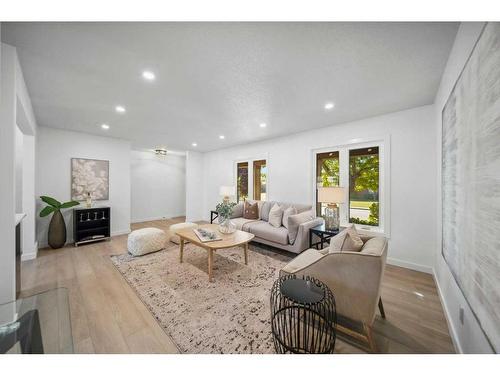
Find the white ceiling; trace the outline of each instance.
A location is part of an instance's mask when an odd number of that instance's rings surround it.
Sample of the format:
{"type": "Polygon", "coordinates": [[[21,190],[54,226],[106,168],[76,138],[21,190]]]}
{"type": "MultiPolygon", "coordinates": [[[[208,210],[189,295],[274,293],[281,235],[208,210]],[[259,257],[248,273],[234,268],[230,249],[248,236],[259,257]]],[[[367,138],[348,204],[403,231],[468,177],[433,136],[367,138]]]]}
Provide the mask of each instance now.
{"type": "Polygon", "coordinates": [[[238,144],[341,123],[432,103],[458,27],[458,23],[2,23],[2,40],[16,46],[36,116],[39,125],[80,131],[129,139],[136,148],[150,148],[161,145],[178,150],[193,149],[191,142],[198,142],[198,151],[207,151],[238,144]],[[140,73],[146,69],[153,71],[157,78],[155,82],[145,82],[140,73]],[[328,100],[335,102],[335,110],[325,111],[323,107],[328,100]],[[126,107],[126,114],[117,114],[113,108],[119,104],[126,107]],[[106,122],[111,128],[106,132],[99,127],[106,122]],[[258,126],[262,121],[269,125],[263,129],[258,126]],[[226,139],[219,140],[219,134],[224,134],[226,139]]]}

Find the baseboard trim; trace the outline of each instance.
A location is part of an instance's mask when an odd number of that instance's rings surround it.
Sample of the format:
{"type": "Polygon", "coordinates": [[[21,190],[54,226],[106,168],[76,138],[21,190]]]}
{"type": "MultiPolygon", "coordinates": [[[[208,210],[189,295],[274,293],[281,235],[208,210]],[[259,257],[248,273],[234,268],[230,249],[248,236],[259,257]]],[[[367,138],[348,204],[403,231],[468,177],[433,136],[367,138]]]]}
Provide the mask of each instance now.
{"type": "Polygon", "coordinates": [[[25,261],[32,260],[37,258],[38,246],[38,242],[35,242],[32,248],[32,251],[27,252],[23,252],[21,255],[21,261],[25,261]]]}
{"type": "Polygon", "coordinates": [[[410,269],[417,271],[422,272],[429,274],[434,275],[434,272],[432,267],[405,261],[399,259],[387,257],[387,262],[388,264],[397,266],[410,269]]]}
{"type": "Polygon", "coordinates": [[[128,230],[124,230],[116,231],[111,233],[111,237],[123,235],[128,234],[132,231],[129,228],[128,230]]]}
{"type": "Polygon", "coordinates": [[[146,218],[134,219],[131,221],[132,224],[145,222],[149,221],[164,220],[170,219],[178,217],[182,217],[186,215],[183,213],[179,214],[171,214],[163,216],[157,217],[150,217],[146,218]]]}
{"type": "Polygon", "coordinates": [[[451,338],[456,352],[463,355],[463,350],[460,343],[456,330],[452,322],[451,315],[448,308],[447,304],[443,296],[442,290],[435,272],[434,267],[432,270],[432,274],[436,287],[441,304],[442,305],[449,332],[450,332],[451,338]]]}

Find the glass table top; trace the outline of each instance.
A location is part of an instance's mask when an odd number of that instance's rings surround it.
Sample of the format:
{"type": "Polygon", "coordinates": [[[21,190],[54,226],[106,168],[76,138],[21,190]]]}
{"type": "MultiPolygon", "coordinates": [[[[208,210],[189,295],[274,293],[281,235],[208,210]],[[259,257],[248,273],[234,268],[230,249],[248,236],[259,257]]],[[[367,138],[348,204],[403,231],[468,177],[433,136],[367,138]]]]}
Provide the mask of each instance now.
{"type": "MultiPolygon", "coordinates": [[[[40,330],[43,346],[44,353],[73,353],[73,343],[71,327],[68,292],[66,288],[56,288],[31,296],[19,298],[18,300],[0,305],[0,345],[2,340],[6,338],[9,333],[19,328],[20,322],[34,311],[38,312],[37,317],[39,320],[40,330]]],[[[22,352],[20,343],[16,342],[6,353],[18,354],[22,352]]]]}

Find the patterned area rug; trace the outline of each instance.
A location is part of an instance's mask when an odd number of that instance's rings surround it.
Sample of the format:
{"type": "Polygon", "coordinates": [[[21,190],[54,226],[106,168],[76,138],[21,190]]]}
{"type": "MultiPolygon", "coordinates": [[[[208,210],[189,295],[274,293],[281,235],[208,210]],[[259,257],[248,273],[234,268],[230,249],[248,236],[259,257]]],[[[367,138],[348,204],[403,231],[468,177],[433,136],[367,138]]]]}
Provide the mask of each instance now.
{"type": "Polygon", "coordinates": [[[275,353],[270,330],[270,312],[269,301],[272,284],[277,278],[280,270],[291,258],[251,245],[247,267],[244,263],[243,248],[232,248],[218,251],[214,257],[214,282],[208,283],[207,266],[207,253],[204,249],[188,244],[184,251],[184,263],[180,264],[178,247],[174,246],[158,252],[135,258],[127,254],[111,256],[113,263],[136,292],[168,335],[173,339],[181,353],[275,353]]]}

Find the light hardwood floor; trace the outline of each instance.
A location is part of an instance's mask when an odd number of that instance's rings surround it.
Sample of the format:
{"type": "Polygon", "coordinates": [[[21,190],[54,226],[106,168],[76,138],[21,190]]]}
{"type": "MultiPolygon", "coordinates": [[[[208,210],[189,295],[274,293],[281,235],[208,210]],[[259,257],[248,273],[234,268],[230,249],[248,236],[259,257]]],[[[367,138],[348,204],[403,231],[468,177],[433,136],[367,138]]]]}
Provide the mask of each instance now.
{"type": "MultiPolygon", "coordinates": [[[[22,262],[22,295],[29,295],[55,287],[66,287],[69,292],[71,319],[75,353],[177,353],[176,346],[160,327],[151,314],[113,265],[109,255],[125,253],[127,235],[114,237],[108,241],[77,247],[70,245],[58,250],[40,250],[38,259],[22,262]]],[[[454,353],[445,318],[432,276],[427,274],[388,265],[384,277],[382,294],[387,320],[377,319],[374,329],[390,339],[379,339],[379,350],[384,353],[414,352],[419,353],[454,353]]],[[[132,229],[147,227],[156,227],[166,230],[171,224],[185,220],[181,217],[171,219],[133,224],[132,229]]]]}

